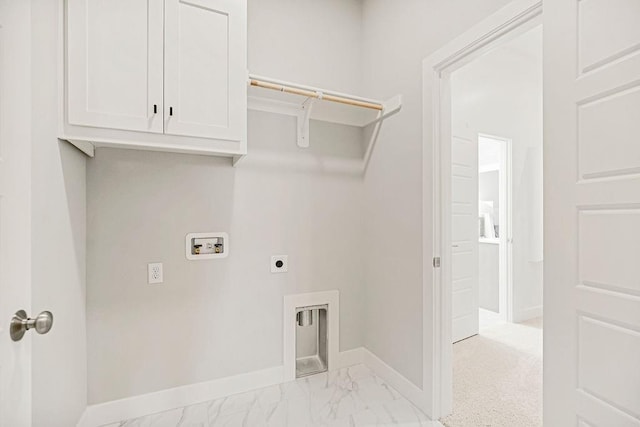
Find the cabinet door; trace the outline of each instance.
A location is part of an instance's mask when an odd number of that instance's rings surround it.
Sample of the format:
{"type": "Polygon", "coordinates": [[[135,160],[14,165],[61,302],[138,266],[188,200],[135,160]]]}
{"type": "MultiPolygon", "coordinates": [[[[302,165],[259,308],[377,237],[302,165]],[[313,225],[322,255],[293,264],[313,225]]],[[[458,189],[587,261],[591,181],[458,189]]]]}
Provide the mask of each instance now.
{"type": "Polygon", "coordinates": [[[163,129],[162,111],[163,105],[163,0],[67,0],[67,48],[68,120],[70,124],[105,128],[162,133],[163,129]]]}
{"type": "Polygon", "coordinates": [[[165,0],[165,133],[169,134],[241,141],[246,123],[246,0],[165,0]]]}

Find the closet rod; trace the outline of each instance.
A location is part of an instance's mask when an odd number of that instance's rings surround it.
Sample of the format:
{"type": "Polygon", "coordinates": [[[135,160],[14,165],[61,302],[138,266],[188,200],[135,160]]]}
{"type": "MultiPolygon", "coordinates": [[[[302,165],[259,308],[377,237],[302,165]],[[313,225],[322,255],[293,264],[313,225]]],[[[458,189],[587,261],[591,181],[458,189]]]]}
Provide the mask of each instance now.
{"type": "Polygon", "coordinates": [[[383,106],[380,104],[369,102],[356,100],[341,96],[332,95],[319,91],[315,91],[288,86],[283,84],[278,84],[253,78],[251,78],[250,81],[251,86],[254,86],[302,96],[330,101],[339,103],[381,111],[383,110],[383,106]]]}

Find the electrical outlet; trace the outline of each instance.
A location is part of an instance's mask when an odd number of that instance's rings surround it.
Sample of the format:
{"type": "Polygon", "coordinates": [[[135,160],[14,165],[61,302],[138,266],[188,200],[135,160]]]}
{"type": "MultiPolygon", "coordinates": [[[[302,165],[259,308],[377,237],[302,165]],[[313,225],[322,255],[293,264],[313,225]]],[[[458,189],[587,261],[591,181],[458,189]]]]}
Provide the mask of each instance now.
{"type": "Polygon", "coordinates": [[[163,263],[148,263],[148,284],[154,284],[163,283],[163,263]]]}
{"type": "Polygon", "coordinates": [[[271,273],[284,273],[288,271],[288,255],[275,255],[271,257],[271,273]]]}

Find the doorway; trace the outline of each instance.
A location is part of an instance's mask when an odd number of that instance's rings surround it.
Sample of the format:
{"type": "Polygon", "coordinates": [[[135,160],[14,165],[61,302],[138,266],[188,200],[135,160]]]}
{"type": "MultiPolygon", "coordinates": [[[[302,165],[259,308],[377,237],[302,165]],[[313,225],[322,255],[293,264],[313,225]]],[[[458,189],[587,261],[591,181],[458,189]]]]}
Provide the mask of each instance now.
{"type": "Polygon", "coordinates": [[[478,134],[478,187],[479,205],[478,209],[479,233],[479,331],[499,323],[512,322],[512,297],[513,292],[511,279],[512,265],[512,189],[513,184],[512,169],[512,139],[484,134],[478,134]]]}
{"type": "Polygon", "coordinates": [[[453,394],[453,412],[441,420],[446,427],[461,427],[482,425],[536,427],[542,423],[542,331],[540,322],[542,299],[542,73],[542,30],[538,26],[500,44],[451,73],[451,219],[452,252],[453,394]],[[479,319],[476,330],[460,328],[459,313],[468,311],[479,319]],[[459,141],[465,134],[467,149],[477,152],[477,161],[462,171],[465,152],[459,141]],[[475,215],[461,216],[462,209],[476,203],[475,215]],[[460,236],[472,228],[474,218],[477,228],[460,242],[460,236]],[[474,284],[461,293],[461,283],[474,284]],[[459,251],[464,245],[467,249],[463,258],[459,251]],[[466,330],[461,337],[455,333],[466,330]],[[471,293],[471,297],[459,297],[471,293]]]}
{"type": "MultiPolygon", "coordinates": [[[[541,25],[542,5],[539,1],[519,0],[510,4],[438,51],[424,61],[424,102],[425,128],[434,130],[431,134],[425,134],[425,145],[433,144],[433,152],[425,152],[425,167],[433,167],[433,216],[425,215],[425,230],[433,226],[433,268],[425,266],[425,275],[433,279],[433,287],[427,278],[424,286],[425,326],[425,383],[431,383],[432,416],[441,419],[453,412],[454,380],[454,351],[453,346],[455,327],[453,317],[455,298],[453,291],[454,283],[461,276],[453,277],[456,260],[453,231],[459,232],[461,228],[453,225],[455,209],[452,198],[453,178],[452,156],[457,148],[454,141],[459,136],[477,144],[480,135],[512,140],[512,146],[520,139],[511,132],[488,126],[479,126],[456,119],[454,101],[456,88],[453,84],[456,72],[541,25]]],[[[498,297],[503,303],[498,311],[503,319],[518,322],[521,314],[541,316],[542,306],[524,306],[515,287],[510,293],[507,285],[505,292],[500,292],[498,297]]],[[[473,223],[469,222],[466,228],[468,233],[474,232],[475,241],[468,239],[472,244],[479,245],[479,209],[480,201],[478,196],[469,212],[474,212],[473,223]]],[[[513,183],[523,183],[515,169],[522,167],[521,153],[513,153],[513,183]]],[[[513,267],[501,284],[518,283],[513,273],[519,269],[514,253],[513,267]]],[[[513,212],[521,202],[517,197],[521,192],[513,189],[513,212]]],[[[516,100],[522,95],[519,87],[512,87],[509,94],[516,100]]],[[[466,292],[473,296],[466,299],[478,306],[480,297],[474,292],[466,292]]],[[[527,253],[537,253],[535,244],[526,242],[527,253]]],[[[528,227],[538,223],[542,225],[542,214],[530,223],[528,227]]],[[[527,157],[525,149],[525,159],[540,156],[540,166],[542,152],[527,157]]],[[[525,243],[518,238],[503,247],[508,248],[514,242],[525,243]]],[[[503,231],[497,238],[508,238],[508,233],[503,231]]],[[[479,99],[468,97],[468,106],[479,99]]],[[[480,113],[487,111],[486,105],[481,104],[480,113]]],[[[536,264],[532,256],[527,265],[536,264]]],[[[539,187],[540,205],[542,188],[540,183],[539,187]]],[[[469,175],[480,179],[477,172],[469,175]]],[[[476,319],[476,334],[480,324],[476,319]]],[[[468,259],[477,260],[473,253],[468,259]]],[[[486,82],[493,76],[484,76],[486,82]]]]}

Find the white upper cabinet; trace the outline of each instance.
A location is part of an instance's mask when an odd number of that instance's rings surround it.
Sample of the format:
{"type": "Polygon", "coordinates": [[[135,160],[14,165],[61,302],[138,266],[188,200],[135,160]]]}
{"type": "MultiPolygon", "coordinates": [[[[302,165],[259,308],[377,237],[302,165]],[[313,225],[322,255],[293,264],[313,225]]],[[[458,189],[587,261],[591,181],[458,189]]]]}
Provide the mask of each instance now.
{"type": "Polygon", "coordinates": [[[65,69],[65,108],[60,137],[68,140],[91,155],[94,146],[103,146],[232,156],[246,154],[247,28],[246,0],[66,0],[65,69]]]}
{"type": "Polygon", "coordinates": [[[233,72],[245,68],[246,22],[243,3],[234,0],[165,0],[165,87],[165,133],[175,135],[187,135],[210,138],[239,139],[242,116],[246,114],[246,74],[233,72]]]}
{"type": "Polygon", "coordinates": [[[163,3],[156,0],[68,0],[68,116],[69,124],[158,133],[163,133],[162,115],[153,111],[161,112],[163,96],[163,3]]]}

